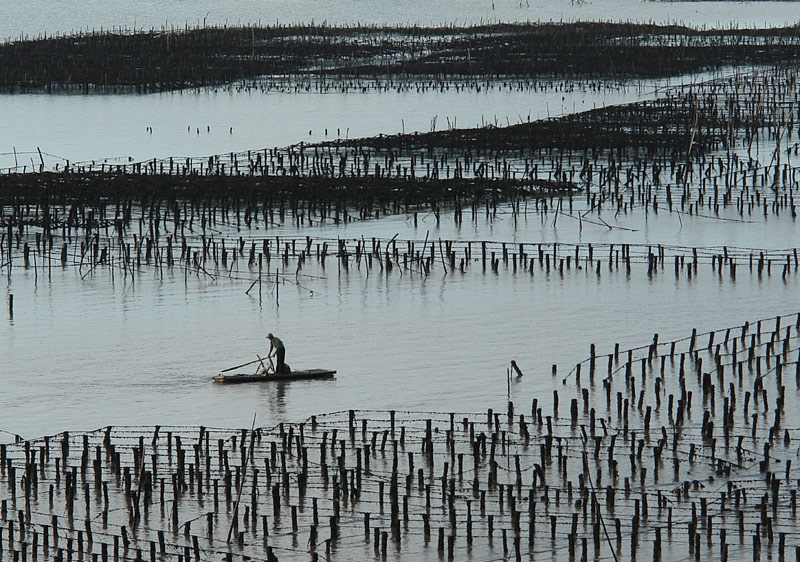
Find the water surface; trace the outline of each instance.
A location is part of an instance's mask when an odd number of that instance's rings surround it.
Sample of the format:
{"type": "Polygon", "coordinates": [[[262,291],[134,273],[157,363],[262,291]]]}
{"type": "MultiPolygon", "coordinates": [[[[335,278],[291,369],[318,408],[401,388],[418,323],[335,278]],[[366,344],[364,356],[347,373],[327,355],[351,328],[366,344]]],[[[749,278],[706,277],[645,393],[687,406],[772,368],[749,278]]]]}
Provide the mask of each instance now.
{"type": "MultiPolygon", "coordinates": [[[[631,275],[604,267],[598,278],[592,266],[559,274],[536,267],[533,276],[504,264],[496,274],[474,264],[464,273],[434,269],[430,277],[395,267],[390,275],[366,263],[344,270],[331,258],[324,269],[310,259],[298,273],[293,262],[287,270],[273,259],[269,273],[280,267],[286,281],[277,288],[265,280],[261,290],[244,294],[256,274],[242,260],[230,279],[224,272],[211,270],[215,276],[149,267],[132,282],[118,271],[99,269],[82,280],[75,268],[32,271],[17,266],[1,275],[0,302],[14,294],[14,319],[0,321],[0,355],[3,359],[0,428],[29,437],[65,430],[84,430],[111,424],[162,424],[248,427],[255,413],[263,425],[349,408],[442,411],[478,411],[488,407],[502,408],[507,398],[506,371],[513,358],[526,374],[511,385],[511,398],[526,409],[534,397],[547,404],[561,380],[551,378],[551,366],[557,363],[562,374],[587,356],[591,342],[597,344],[599,353],[608,353],[618,341],[624,348],[647,344],[655,331],[665,340],[687,336],[693,327],[702,332],[799,310],[797,271],[782,279],[779,266],[760,278],[741,263],[736,279],[715,274],[708,263],[701,264],[695,277],[675,276],[669,263],[661,273],[648,278],[645,264],[634,264],[631,275]],[[339,373],[336,380],[225,386],[210,382],[216,372],[266,353],[266,332],[276,332],[288,345],[287,361],[295,368],[335,368],[339,373]]],[[[398,236],[402,239],[446,238],[611,243],[629,242],[745,245],[748,240],[782,249],[796,237],[796,225],[788,218],[740,225],[684,216],[682,225],[673,214],[646,215],[639,210],[612,223],[640,228],[629,231],[585,227],[581,232],[562,216],[557,227],[533,214],[516,225],[501,212],[495,221],[466,222],[461,228],[444,219],[437,230],[432,216],[421,217],[416,229],[406,216],[305,231],[315,237],[398,236]]],[[[291,233],[287,227],[271,231],[271,235],[291,233]]]]}
{"type": "Polygon", "coordinates": [[[149,94],[90,95],[0,94],[0,109],[5,116],[0,135],[0,169],[40,167],[39,148],[47,169],[75,161],[118,163],[170,157],[197,157],[300,143],[393,134],[482,126],[488,124],[503,126],[655,97],[658,90],[677,83],[708,79],[708,72],[670,79],[633,81],[622,83],[549,83],[545,89],[505,88],[500,84],[480,88],[460,88],[448,83],[445,90],[394,89],[361,93],[264,91],[257,89],[208,89],[149,94]]]}
{"type": "Polygon", "coordinates": [[[792,25],[799,17],[795,2],[735,2],[719,1],[697,2],[655,2],[636,0],[463,0],[456,5],[446,0],[406,0],[399,2],[388,0],[371,0],[315,2],[308,0],[141,0],[123,1],[77,0],[33,0],[29,2],[4,2],[0,28],[0,39],[104,29],[155,29],[203,25],[272,24],[323,22],[348,25],[360,24],[464,25],[502,21],[627,21],[683,24],[699,27],[768,27],[792,25]]]}

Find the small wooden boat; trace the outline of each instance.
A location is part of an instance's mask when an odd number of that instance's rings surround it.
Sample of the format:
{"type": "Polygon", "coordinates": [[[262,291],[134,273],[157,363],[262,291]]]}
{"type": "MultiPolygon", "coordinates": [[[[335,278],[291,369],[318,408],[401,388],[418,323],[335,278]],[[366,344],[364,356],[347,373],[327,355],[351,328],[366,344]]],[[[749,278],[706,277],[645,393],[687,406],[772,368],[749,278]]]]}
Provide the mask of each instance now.
{"type": "Polygon", "coordinates": [[[288,373],[268,374],[243,374],[243,373],[227,375],[220,374],[214,377],[214,382],[227,383],[241,383],[258,382],[285,381],[309,379],[328,379],[333,378],[337,371],[326,369],[309,369],[307,370],[299,370],[288,373]]]}

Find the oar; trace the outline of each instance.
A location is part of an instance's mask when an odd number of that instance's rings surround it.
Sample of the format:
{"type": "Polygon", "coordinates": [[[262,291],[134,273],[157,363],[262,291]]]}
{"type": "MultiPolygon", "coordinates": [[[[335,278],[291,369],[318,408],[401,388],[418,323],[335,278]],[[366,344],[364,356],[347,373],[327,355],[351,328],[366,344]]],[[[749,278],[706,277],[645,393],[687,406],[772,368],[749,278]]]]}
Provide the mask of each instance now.
{"type": "Polygon", "coordinates": [[[243,364],[220,371],[220,373],[228,372],[246,366],[253,364],[254,364],[261,361],[260,357],[259,359],[254,360],[243,364]]]}

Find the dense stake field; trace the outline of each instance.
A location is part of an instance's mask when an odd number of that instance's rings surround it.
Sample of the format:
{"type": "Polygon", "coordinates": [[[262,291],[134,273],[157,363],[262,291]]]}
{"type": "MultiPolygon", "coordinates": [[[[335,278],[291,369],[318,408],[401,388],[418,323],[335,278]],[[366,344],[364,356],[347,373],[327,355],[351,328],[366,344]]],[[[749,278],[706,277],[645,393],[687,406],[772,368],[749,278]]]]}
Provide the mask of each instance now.
{"type": "MultiPolygon", "coordinates": [[[[523,239],[487,249],[486,239],[439,240],[393,238],[389,240],[313,240],[314,234],[296,233],[283,240],[268,231],[288,222],[299,229],[375,219],[388,214],[412,213],[433,212],[437,225],[449,214],[455,223],[496,218],[498,205],[509,204],[514,221],[533,216],[572,219],[613,230],[632,230],[616,219],[640,213],[665,213],[749,224],[773,216],[795,220],[798,167],[791,161],[797,150],[795,125],[799,106],[795,68],[753,71],[736,77],[668,90],[660,100],[607,108],[526,125],[363,139],[222,155],[197,161],[169,159],[114,166],[70,165],[63,173],[2,175],[3,232],[0,238],[9,271],[15,259],[30,267],[40,253],[39,266],[84,262],[130,270],[132,263],[182,264],[199,272],[211,259],[215,267],[231,267],[247,254],[247,273],[274,257],[297,259],[338,257],[344,265],[367,255],[395,265],[466,269],[475,260],[496,268],[496,258],[533,272],[534,259],[547,267],[594,260],[592,242],[561,246],[523,239]]],[[[699,255],[735,275],[736,264],[771,272],[771,264],[797,269],[796,250],[783,246],[780,250],[702,247],[663,248],[663,244],[610,244],[608,264],[647,256],[650,273],[656,260],[662,269],[674,260],[676,274],[689,258],[696,266],[699,255]]]]}
{"type": "Polygon", "coordinates": [[[359,27],[301,26],[208,28],[128,34],[101,32],[0,44],[0,86],[8,91],[36,90],[132,88],[141,92],[223,84],[277,76],[294,77],[311,76],[332,80],[347,78],[433,78],[533,79],[541,77],[624,79],[633,77],[667,76],[730,65],[796,63],[800,36],[797,27],[763,30],[723,30],[701,31],[686,27],[607,23],[540,24],[501,24],[466,27],[359,27]]]}
{"type": "MultiPolygon", "coordinates": [[[[314,328],[326,318],[343,335],[350,284],[380,292],[389,313],[372,325],[347,324],[360,341],[341,362],[379,348],[381,370],[398,389],[414,370],[432,362],[437,373],[414,391],[417,407],[376,408],[368,402],[324,414],[301,390],[308,419],[284,416],[287,387],[244,389],[234,398],[215,386],[209,407],[241,409],[255,393],[257,419],[238,428],[177,424],[119,425],[92,417],[90,426],[27,439],[5,432],[0,447],[0,560],[118,560],[392,560],[799,559],[797,445],[800,420],[790,406],[800,395],[800,315],[797,301],[780,302],[789,315],[760,314],[759,302],[740,324],[705,332],[684,297],[699,292],[714,305],[750,286],[754,302],[790,295],[800,271],[796,233],[800,99],[797,72],[798,29],[704,31],[633,24],[523,24],[447,28],[290,26],[215,28],[132,34],[98,33],[0,44],[0,86],[9,89],[155,90],[278,79],[310,88],[369,80],[412,88],[530,88],[542,78],[621,79],[661,73],[733,66],[727,77],[664,89],[654,99],[509,126],[443,130],[267,148],[191,158],[174,156],[130,163],[78,162],[18,164],[0,174],[0,274],[8,300],[9,348],[24,332],[30,305],[45,301],[43,327],[56,306],[52,290],[123,293],[122,309],[140,303],[142,292],[177,293],[190,307],[227,299],[242,325],[241,293],[260,314],[258,326],[314,328]],[[522,315],[554,332],[588,307],[614,316],[642,286],[650,300],[669,299],[686,337],[625,341],[603,350],[592,341],[620,341],[601,324],[560,334],[591,354],[585,360],[508,367],[500,401],[486,371],[470,365],[503,334],[525,358],[537,343],[525,332],[503,332],[522,315]],[[457,310],[478,302],[457,296],[472,287],[510,316],[483,315],[478,334],[486,349],[448,358],[487,405],[483,412],[438,407],[450,388],[437,354],[459,343],[432,333],[406,356],[394,340],[410,332],[459,330],[457,310]],[[442,323],[424,327],[427,289],[451,307],[442,323]],[[548,318],[537,314],[560,289],[575,302],[548,318]],[[331,307],[304,307],[320,285],[335,293],[331,307]],[[591,281],[600,297],[580,300],[591,281]],[[523,302],[503,303],[504,288],[523,302]]],[[[138,388],[137,366],[159,358],[157,349],[111,368],[86,356],[113,363],[122,354],[51,331],[54,342],[80,348],[83,394],[115,387],[147,398],[141,409],[180,392],[217,365],[197,364],[197,356],[216,342],[202,336],[174,348],[154,390],[138,388]]],[[[89,308],[101,330],[126,328],[114,305],[89,308]]],[[[40,374],[12,354],[6,381],[40,374]]],[[[367,379],[360,383],[391,395],[387,379],[367,379]]],[[[345,403],[333,383],[322,391],[345,403]]],[[[27,397],[36,408],[60,407],[27,397]]]]}

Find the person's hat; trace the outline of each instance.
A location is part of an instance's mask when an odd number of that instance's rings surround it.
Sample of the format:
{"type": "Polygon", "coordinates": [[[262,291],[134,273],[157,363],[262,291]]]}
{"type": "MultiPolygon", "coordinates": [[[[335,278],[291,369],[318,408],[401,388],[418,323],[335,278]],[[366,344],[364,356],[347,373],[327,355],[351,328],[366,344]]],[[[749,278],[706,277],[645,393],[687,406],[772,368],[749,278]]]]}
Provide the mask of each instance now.
{"type": "Polygon", "coordinates": [[[268,333],[267,336],[268,340],[269,339],[273,338],[273,334],[272,333],[268,333]]]}

